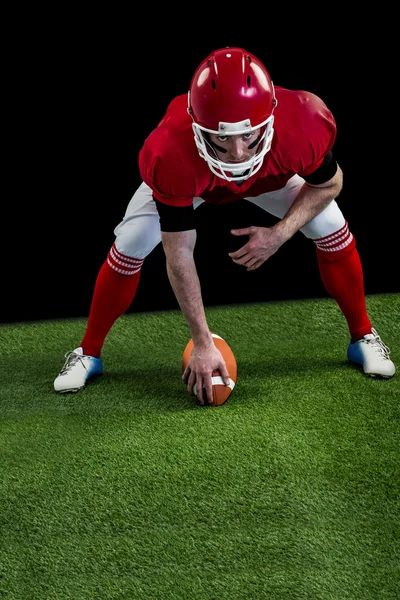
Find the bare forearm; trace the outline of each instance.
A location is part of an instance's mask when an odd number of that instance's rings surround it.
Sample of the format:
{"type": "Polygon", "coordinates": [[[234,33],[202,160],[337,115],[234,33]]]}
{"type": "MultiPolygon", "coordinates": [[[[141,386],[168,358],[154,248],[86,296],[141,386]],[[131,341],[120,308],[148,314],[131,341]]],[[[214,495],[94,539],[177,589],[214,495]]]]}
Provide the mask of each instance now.
{"type": "Polygon", "coordinates": [[[176,237],[172,234],[163,234],[163,243],[167,261],[167,271],[170,282],[179,305],[188,324],[194,343],[197,344],[212,343],[212,339],[206,319],[200,284],[193,255],[193,249],[180,246],[178,250],[176,246],[176,237]]]}
{"type": "Polygon", "coordinates": [[[180,307],[188,325],[195,343],[202,343],[210,340],[210,332],[206,320],[200,285],[195,264],[186,264],[183,268],[176,265],[170,265],[167,261],[167,267],[168,277],[180,307]]]}

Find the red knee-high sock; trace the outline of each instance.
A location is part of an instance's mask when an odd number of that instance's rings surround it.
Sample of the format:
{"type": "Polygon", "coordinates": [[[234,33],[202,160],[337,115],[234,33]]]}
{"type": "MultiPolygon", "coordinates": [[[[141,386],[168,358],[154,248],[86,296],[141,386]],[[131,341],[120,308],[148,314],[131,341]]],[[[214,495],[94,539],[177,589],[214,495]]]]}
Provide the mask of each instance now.
{"type": "Polygon", "coordinates": [[[116,320],[126,312],[135,297],[140,277],[140,270],[144,259],[133,259],[118,252],[114,244],[111,249],[97,276],[86,329],[81,345],[85,354],[96,357],[100,356],[101,350],[106,337],[116,320]]]}
{"type": "Polygon", "coordinates": [[[315,240],[318,263],[321,278],[326,290],[339,306],[346,320],[352,340],[355,341],[371,332],[371,325],[366,308],[363,271],[354,236],[350,233],[347,223],[340,230],[328,236],[315,240]]]}

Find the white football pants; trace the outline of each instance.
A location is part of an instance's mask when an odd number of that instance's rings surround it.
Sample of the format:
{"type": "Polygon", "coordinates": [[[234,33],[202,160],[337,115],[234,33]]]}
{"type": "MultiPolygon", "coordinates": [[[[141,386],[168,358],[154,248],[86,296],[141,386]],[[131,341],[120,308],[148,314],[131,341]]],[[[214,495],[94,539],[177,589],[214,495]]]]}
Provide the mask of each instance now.
{"type": "MultiPolygon", "coordinates": [[[[120,253],[133,258],[144,259],[161,241],[161,233],[158,212],[149,187],[143,182],[135,192],[127,207],[124,217],[114,230],[116,247],[120,253]]],[[[262,194],[257,197],[245,199],[278,218],[283,218],[299,192],[305,180],[296,174],[287,183],[285,187],[275,191],[262,194]]],[[[335,200],[334,200],[319,214],[300,230],[307,238],[316,239],[327,236],[337,231],[345,225],[345,219],[335,200]]],[[[194,198],[194,209],[198,208],[204,201],[200,198],[194,198]]]]}

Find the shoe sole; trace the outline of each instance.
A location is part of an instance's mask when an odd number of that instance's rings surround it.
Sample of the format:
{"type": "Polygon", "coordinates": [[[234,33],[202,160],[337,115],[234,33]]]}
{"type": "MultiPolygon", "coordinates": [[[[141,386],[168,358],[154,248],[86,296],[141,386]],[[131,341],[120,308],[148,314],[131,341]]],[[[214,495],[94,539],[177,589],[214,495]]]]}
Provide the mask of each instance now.
{"type": "Polygon", "coordinates": [[[98,373],[91,376],[86,380],[85,384],[80,387],[74,388],[69,388],[65,389],[55,390],[56,393],[62,393],[60,394],[67,393],[75,393],[79,391],[84,389],[89,381],[93,381],[102,375],[102,371],[101,373],[98,373]]]}
{"type": "Polygon", "coordinates": [[[58,393],[75,393],[83,389],[84,389],[85,386],[78,388],[67,389],[59,390],[55,390],[57,394],[58,393]]]}
{"type": "Polygon", "coordinates": [[[386,379],[384,380],[390,379],[394,376],[392,375],[384,375],[372,373],[366,373],[366,375],[372,378],[381,379],[386,379]]]}
{"type": "Polygon", "coordinates": [[[363,366],[362,363],[360,363],[349,358],[348,359],[350,364],[362,371],[363,373],[369,377],[379,379],[383,379],[388,380],[386,379],[390,379],[395,375],[389,375],[373,373],[369,373],[363,370],[363,366]]]}

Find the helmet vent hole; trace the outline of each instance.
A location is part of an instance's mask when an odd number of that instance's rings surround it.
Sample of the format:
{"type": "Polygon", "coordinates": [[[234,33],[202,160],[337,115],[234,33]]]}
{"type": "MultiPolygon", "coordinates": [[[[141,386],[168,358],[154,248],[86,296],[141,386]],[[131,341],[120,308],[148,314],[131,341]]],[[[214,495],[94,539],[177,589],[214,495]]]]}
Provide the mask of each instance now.
{"type": "Polygon", "coordinates": [[[247,84],[250,89],[251,86],[251,78],[249,74],[247,77],[247,84]]]}
{"type": "Polygon", "coordinates": [[[214,79],[212,79],[212,87],[215,92],[216,89],[216,83],[214,79]]]}

